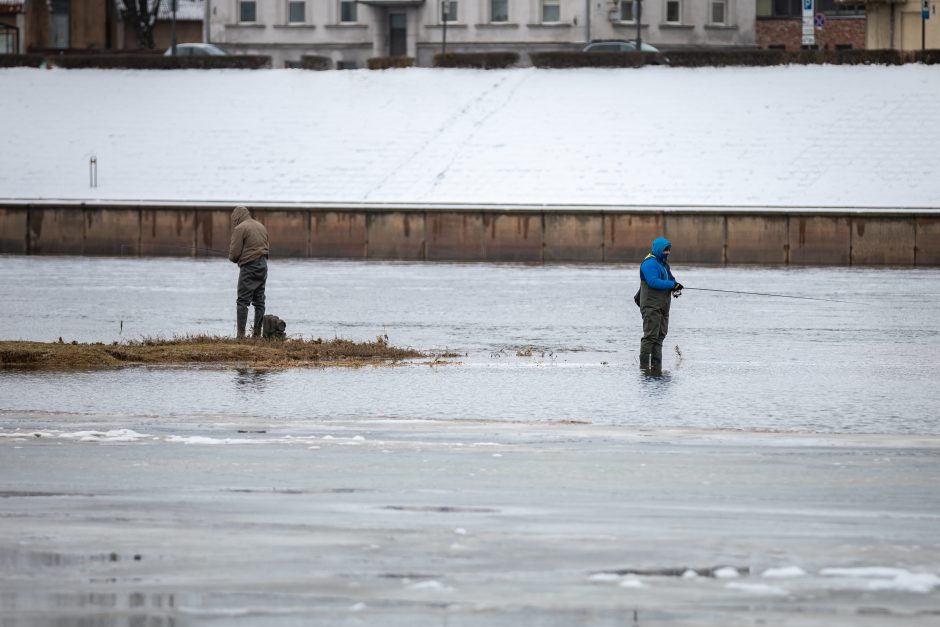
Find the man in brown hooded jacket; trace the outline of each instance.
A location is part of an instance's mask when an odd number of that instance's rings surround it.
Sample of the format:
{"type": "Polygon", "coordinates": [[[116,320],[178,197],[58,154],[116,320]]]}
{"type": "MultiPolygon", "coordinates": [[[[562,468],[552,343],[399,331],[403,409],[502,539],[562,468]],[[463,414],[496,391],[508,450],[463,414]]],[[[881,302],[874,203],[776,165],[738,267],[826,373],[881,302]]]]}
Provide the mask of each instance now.
{"type": "Polygon", "coordinates": [[[267,275],[267,259],[269,251],[268,235],[264,226],[259,222],[251,218],[249,210],[243,206],[237,206],[232,213],[232,233],[229,252],[229,260],[238,264],[240,269],[237,290],[236,310],[237,320],[237,338],[244,338],[249,304],[254,306],[253,336],[260,337],[265,307],[265,287],[267,275]]]}

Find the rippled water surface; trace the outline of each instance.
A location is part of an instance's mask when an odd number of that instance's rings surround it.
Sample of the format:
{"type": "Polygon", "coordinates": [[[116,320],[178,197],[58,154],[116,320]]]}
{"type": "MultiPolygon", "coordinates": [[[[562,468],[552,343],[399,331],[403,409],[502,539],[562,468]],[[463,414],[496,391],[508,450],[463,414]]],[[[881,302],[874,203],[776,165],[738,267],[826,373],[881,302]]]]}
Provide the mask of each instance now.
{"type": "MultiPolygon", "coordinates": [[[[459,365],[347,369],[252,370],[147,368],[71,373],[0,372],[0,415],[14,421],[36,412],[90,414],[127,422],[129,417],[156,416],[195,421],[235,417],[271,422],[353,418],[473,419],[523,421],[578,420],[648,427],[707,427],[804,431],[940,433],[940,271],[929,269],[682,267],[677,249],[676,275],[688,286],[777,293],[852,301],[840,303],[689,291],[674,303],[665,353],[665,376],[653,379],[639,373],[637,358],[641,321],[631,297],[639,284],[636,266],[536,266],[476,264],[422,264],[271,260],[267,310],[284,318],[292,335],[368,339],[386,333],[393,344],[462,353],[459,365]]],[[[196,332],[233,333],[236,268],[226,261],[0,256],[0,280],[5,289],[3,339],[104,341],[196,332]]]]}

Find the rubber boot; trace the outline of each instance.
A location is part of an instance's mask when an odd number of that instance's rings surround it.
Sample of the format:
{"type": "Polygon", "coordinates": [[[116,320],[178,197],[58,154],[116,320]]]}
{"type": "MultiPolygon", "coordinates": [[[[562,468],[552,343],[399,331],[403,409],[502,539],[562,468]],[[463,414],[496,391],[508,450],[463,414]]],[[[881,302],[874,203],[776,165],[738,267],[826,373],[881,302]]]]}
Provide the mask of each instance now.
{"type": "Polygon", "coordinates": [[[650,362],[650,374],[659,375],[662,373],[662,345],[653,345],[650,362]]]}
{"type": "Polygon", "coordinates": [[[258,338],[262,337],[262,326],[265,309],[262,307],[255,306],[254,309],[253,337],[258,338]]]}
{"type": "Polygon", "coordinates": [[[650,365],[650,360],[652,348],[652,343],[645,339],[641,340],[639,360],[640,362],[640,369],[645,371],[649,369],[650,365]]]}
{"type": "Polygon", "coordinates": [[[248,307],[237,307],[236,334],[236,339],[244,339],[248,313],[248,307]]]}

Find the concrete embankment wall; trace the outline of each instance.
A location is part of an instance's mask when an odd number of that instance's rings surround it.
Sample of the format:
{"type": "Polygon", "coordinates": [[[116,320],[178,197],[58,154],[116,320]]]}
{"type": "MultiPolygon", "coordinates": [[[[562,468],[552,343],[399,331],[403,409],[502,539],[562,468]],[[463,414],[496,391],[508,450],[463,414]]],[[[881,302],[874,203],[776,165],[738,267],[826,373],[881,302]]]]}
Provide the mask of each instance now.
{"type": "MultiPolygon", "coordinates": [[[[674,260],[682,263],[940,266],[940,210],[897,210],[777,209],[771,210],[732,208],[669,209],[436,207],[432,208],[280,206],[252,206],[253,214],[269,229],[272,258],[297,257],[401,260],[556,262],[635,262],[646,254],[654,237],[663,235],[675,243],[674,260]]],[[[145,205],[45,203],[41,204],[0,204],[0,253],[142,256],[215,256],[229,247],[231,205],[145,205]]]]}

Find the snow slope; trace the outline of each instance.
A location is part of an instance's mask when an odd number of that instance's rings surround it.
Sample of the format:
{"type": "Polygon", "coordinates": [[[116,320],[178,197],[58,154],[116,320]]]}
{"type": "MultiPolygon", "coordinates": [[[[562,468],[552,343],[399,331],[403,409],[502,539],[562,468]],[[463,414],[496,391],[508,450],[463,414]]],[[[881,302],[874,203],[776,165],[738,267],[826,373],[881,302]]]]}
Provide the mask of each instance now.
{"type": "Polygon", "coordinates": [[[0,70],[0,104],[6,122],[0,159],[0,198],[142,200],[547,204],[940,207],[940,115],[940,67],[910,65],[901,67],[829,66],[767,68],[600,70],[429,70],[314,72],[292,71],[198,71],[0,70]],[[88,160],[97,156],[99,188],[89,189],[88,160]]]}

